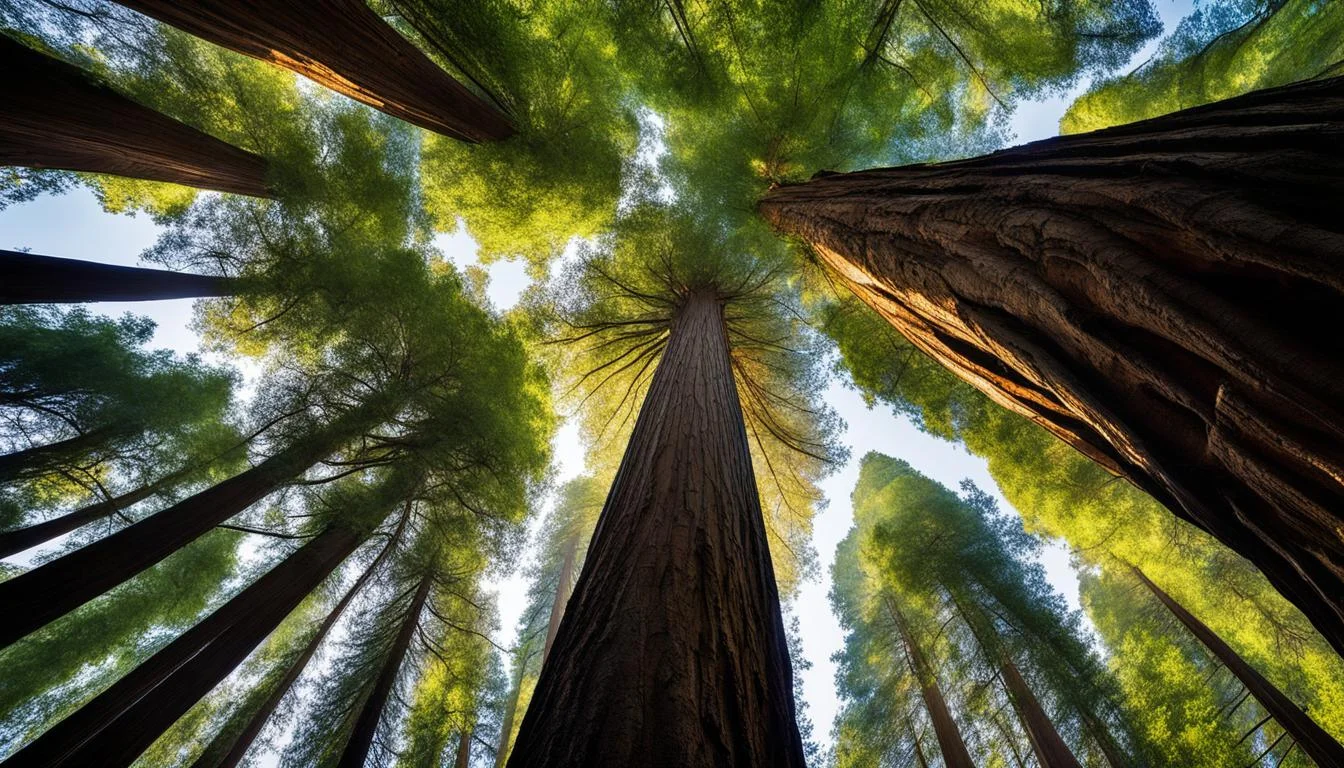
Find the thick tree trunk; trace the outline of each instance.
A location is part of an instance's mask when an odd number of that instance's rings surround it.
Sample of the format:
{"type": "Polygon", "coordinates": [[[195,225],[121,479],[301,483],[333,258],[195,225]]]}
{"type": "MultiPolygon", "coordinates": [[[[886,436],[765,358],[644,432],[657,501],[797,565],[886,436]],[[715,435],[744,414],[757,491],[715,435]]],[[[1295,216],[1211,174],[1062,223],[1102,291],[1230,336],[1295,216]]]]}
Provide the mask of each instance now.
{"type": "Polygon", "coordinates": [[[565,541],[563,559],[557,579],[557,584],[542,655],[543,666],[549,654],[560,625],[573,585],[573,575],[578,544],[576,536],[572,535],[565,541]]]}
{"type": "Polygon", "coordinates": [[[0,35],[0,70],[6,73],[0,81],[0,166],[9,165],[105,173],[262,197],[272,196],[266,182],[267,163],[263,158],[228,144],[125,97],[74,66],[27,47],[7,36],[0,35]]]}
{"type": "Polygon", "coordinates": [[[1344,77],[1275,88],[1127,126],[1037,142],[972,160],[829,176],[771,191],[759,209],[780,230],[802,237],[847,285],[920,348],[1003,406],[1025,415],[1253,561],[1341,653],[1344,643],[1344,337],[1329,331],[1344,314],[1344,228],[1344,77]]]}
{"type": "Polygon", "coordinates": [[[598,524],[579,579],[524,720],[509,763],[510,767],[667,765],[686,766],[803,766],[802,744],[795,721],[790,662],[741,409],[733,375],[721,303],[711,290],[690,294],[678,314],[598,524]]]}
{"type": "Polygon", "coordinates": [[[1155,584],[1138,568],[1130,566],[1134,575],[1176,618],[1193,635],[1239,680],[1263,708],[1318,766],[1344,766],[1344,746],[1327,733],[1309,716],[1281,691],[1258,672],[1214,632],[1155,584]]]}
{"type": "Polygon", "coordinates": [[[999,666],[1010,697],[1027,732],[1029,742],[1041,768],[1081,768],[1080,764],[1060,735],[1034,693],[1026,682],[1009,654],[1001,650],[999,658],[999,666]]]}
{"type": "Polygon", "coordinates": [[[454,762],[454,768],[469,768],[470,763],[472,730],[468,728],[462,731],[459,735],[459,739],[454,762]]]}
{"type": "Polygon", "coordinates": [[[7,760],[4,768],[75,766],[128,766],[171,725],[237,667],[303,599],[321,584],[367,537],[347,528],[332,528],[316,537],[212,614],[7,760]]]}
{"type": "Polygon", "coordinates": [[[363,768],[385,708],[397,679],[400,669],[420,621],[420,617],[434,582],[433,575],[431,571],[423,576],[413,595],[402,623],[370,693],[363,703],[337,768],[363,768]]]}
{"type": "Polygon", "coordinates": [[[233,295],[238,283],[230,278],[114,265],[0,250],[0,304],[49,303],[76,303],[110,301],[144,301],[233,295]]]}
{"type": "Polygon", "coordinates": [[[111,499],[91,504],[56,518],[15,530],[0,532],[0,558],[16,554],[70,532],[90,523],[103,519],[146,499],[169,486],[186,472],[174,474],[111,499]]]}
{"type": "Polygon", "coordinates": [[[903,614],[890,598],[886,598],[885,603],[889,613],[898,630],[912,671],[920,686],[922,696],[936,735],[946,768],[975,768],[955,720],[952,716],[939,686],[936,674],[911,630],[903,614]]]}
{"type": "Polygon", "coordinates": [[[352,434],[357,434],[374,419],[369,414],[377,410],[367,407],[349,414],[325,430],[291,446],[253,468],[194,495],[158,513],[66,555],[0,583],[0,615],[7,618],[0,625],[0,647],[4,647],[140,573],[259,500],[273,492],[338,448],[352,434]]]}
{"type": "Polygon", "coordinates": [[[117,0],[121,4],[224,47],[297,72],[322,85],[386,113],[444,135],[475,143],[506,138],[515,132],[507,116],[451,77],[369,8],[364,0],[248,0],[117,0]]]}

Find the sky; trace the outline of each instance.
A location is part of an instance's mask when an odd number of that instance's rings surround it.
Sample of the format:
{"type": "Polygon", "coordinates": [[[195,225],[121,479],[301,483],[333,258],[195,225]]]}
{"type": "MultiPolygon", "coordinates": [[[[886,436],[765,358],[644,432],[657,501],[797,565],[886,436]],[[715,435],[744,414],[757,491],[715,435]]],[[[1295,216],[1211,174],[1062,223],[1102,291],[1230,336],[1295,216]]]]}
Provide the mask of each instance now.
{"type": "MultiPolygon", "coordinates": [[[[843,633],[829,606],[830,570],[836,546],[853,525],[850,494],[857,480],[860,459],[871,450],[905,459],[918,471],[953,489],[967,477],[994,496],[1002,509],[1013,511],[987,472],[984,461],[968,454],[962,447],[921,433],[909,420],[880,407],[869,411],[858,394],[836,379],[823,396],[848,424],[840,439],[850,448],[852,459],[821,484],[827,503],[815,520],[813,545],[819,556],[819,578],[804,584],[790,609],[802,619],[800,642],[811,667],[801,673],[803,695],[822,749],[829,746],[831,725],[839,706],[831,656],[842,648],[843,633]]],[[[105,214],[90,191],[80,189],[58,197],[45,197],[0,211],[0,248],[125,265],[140,265],[139,254],[156,240],[158,228],[148,217],[105,214]]],[[[151,317],[158,323],[152,345],[184,352],[198,352],[199,338],[190,328],[192,300],[98,304],[95,311],[116,316],[128,311],[151,317]]],[[[1057,135],[1059,118],[1076,95],[1086,89],[1086,81],[1069,92],[1020,105],[1008,124],[1018,143],[1057,135]]],[[[526,581],[517,572],[494,581],[502,623],[493,640],[504,647],[511,645],[526,598],[526,581]]],[[[486,295],[497,309],[512,307],[529,282],[522,262],[498,262],[486,267],[491,277],[486,295]]],[[[1078,608],[1078,582],[1062,544],[1047,544],[1040,559],[1049,581],[1072,607],[1078,608]]],[[[555,439],[556,485],[583,472],[583,449],[573,424],[561,427],[555,439]]],[[[475,243],[461,229],[457,234],[438,236],[434,245],[460,268],[477,263],[475,243]]],[[[1156,0],[1156,7],[1168,31],[1191,9],[1193,0],[1156,0]]],[[[1146,59],[1157,45],[1154,41],[1131,60],[1131,68],[1146,59]]],[[[542,520],[544,508],[533,520],[542,520]]]]}

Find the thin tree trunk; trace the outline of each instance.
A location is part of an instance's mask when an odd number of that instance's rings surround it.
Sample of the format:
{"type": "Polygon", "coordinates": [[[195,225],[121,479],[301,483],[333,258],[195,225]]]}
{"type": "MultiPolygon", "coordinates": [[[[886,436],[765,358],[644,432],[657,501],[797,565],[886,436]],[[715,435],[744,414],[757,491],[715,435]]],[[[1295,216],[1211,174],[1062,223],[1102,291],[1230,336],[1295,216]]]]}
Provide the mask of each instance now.
{"type": "Polygon", "coordinates": [[[97,428],[70,438],[0,455],[0,483],[9,482],[34,476],[50,470],[62,463],[83,457],[110,441],[126,433],[128,429],[108,426],[97,428]]]}
{"type": "Polygon", "coordinates": [[[454,763],[454,768],[469,768],[471,752],[471,728],[466,728],[459,735],[459,740],[454,763]]]}
{"type": "Polygon", "coordinates": [[[936,674],[911,630],[903,614],[890,598],[885,598],[885,605],[898,630],[913,673],[920,686],[922,696],[936,735],[946,768],[975,768],[959,729],[947,705],[938,683],[936,674]]]}
{"type": "Polygon", "coordinates": [[[512,745],[513,726],[517,715],[517,710],[521,694],[521,689],[529,654],[519,658],[517,662],[517,673],[511,689],[511,692],[501,727],[500,738],[495,760],[495,768],[504,768],[507,763],[512,745]]]}
{"type": "Polygon", "coordinates": [[[506,116],[446,73],[368,7],[365,0],[251,0],[245,3],[228,0],[118,0],[121,4],[224,47],[288,69],[383,112],[444,135],[473,142],[507,138],[515,131],[506,116]]]}
{"type": "Polygon", "coordinates": [[[1344,314],[1344,231],[1338,226],[1344,201],[1344,77],[1274,88],[1127,126],[1042,141],[971,160],[828,176],[773,190],[759,208],[778,229],[804,238],[837,276],[918,347],[1000,404],[1031,419],[1248,558],[1344,654],[1344,372],[1344,337],[1328,332],[1344,314]]]}
{"type": "Polygon", "coordinates": [[[231,278],[115,265],[0,250],[0,304],[49,303],[76,303],[110,301],[144,301],[233,295],[237,289],[237,281],[231,278]]]}
{"type": "Polygon", "coordinates": [[[317,536],[212,614],[4,762],[7,768],[74,766],[124,766],[129,765],[181,716],[225,678],[315,589],[366,539],[366,535],[348,528],[332,528],[317,536]]]}
{"type": "Polygon", "coordinates": [[[263,158],[228,144],[125,97],[73,65],[27,47],[9,37],[0,34],[0,70],[6,73],[0,81],[0,164],[112,174],[261,197],[272,197],[266,182],[267,164],[263,158]]]}
{"type": "Polygon", "coordinates": [[[575,563],[577,547],[577,538],[574,534],[565,541],[563,559],[557,579],[557,585],[548,625],[542,656],[543,666],[549,654],[560,625],[573,585],[573,574],[575,563]]]}
{"type": "Polygon", "coordinates": [[[1133,764],[1116,742],[1108,726],[1099,718],[1091,712],[1084,710],[1079,711],[1088,732],[1096,743],[1110,768],[1128,768],[1133,764]]]}
{"type": "Polygon", "coordinates": [[[146,499],[171,485],[187,473],[183,470],[114,498],[90,504],[53,519],[15,530],[0,532],[0,559],[21,552],[70,532],[90,523],[103,519],[146,499]]]}
{"type": "Polygon", "coordinates": [[[1024,679],[1010,655],[1005,649],[1000,649],[999,665],[1012,701],[1026,730],[1034,753],[1041,768],[1081,768],[1080,764],[1060,735],[1034,693],[1024,679]]]}
{"type": "Polygon", "coordinates": [[[1131,565],[1130,569],[1138,580],[1172,613],[1178,621],[1208,649],[1211,654],[1237,678],[1260,704],[1318,766],[1344,766],[1344,746],[1321,728],[1316,722],[1281,691],[1257,671],[1214,632],[1150,580],[1141,570],[1131,565]]]}
{"type": "Polygon", "coordinates": [[[382,410],[366,405],[350,413],[322,431],[292,445],[257,466],[183,500],[169,508],[66,555],[0,583],[0,615],[7,618],[0,626],[0,647],[4,647],[135,576],[279,488],[338,448],[346,439],[378,420],[373,414],[382,410]]]}
{"type": "Polygon", "coordinates": [[[792,675],[774,576],[730,356],[721,302],[712,290],[691,292],[678,313],[595,532],[589,553],[509,760],[509,766],[624,766],[649,762],[682,766],[803,766],[803,748],[795,720],[792,675]]]}
{"type": "Polygon", "coordinates": [[[370,693],[363,703],[344,751],[337,768],[363,768],[385,708],[394,686],[400,669],[420,620],[420,616],[435,581],[430,571],[423,576],[412,598],[401,627],[393,643],[370,693]]]}

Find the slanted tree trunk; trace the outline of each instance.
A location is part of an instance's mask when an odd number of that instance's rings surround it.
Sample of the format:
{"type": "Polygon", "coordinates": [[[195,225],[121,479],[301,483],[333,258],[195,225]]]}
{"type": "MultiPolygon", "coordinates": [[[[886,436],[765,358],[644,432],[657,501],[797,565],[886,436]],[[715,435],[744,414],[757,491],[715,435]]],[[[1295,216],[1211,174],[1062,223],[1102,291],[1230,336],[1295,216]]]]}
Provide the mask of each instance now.
{"type": "Polygon", "coordinates": [[[1000,670],[1011,699],[1025,728],[1033,751],[1041,768],[1082,768],[1080,764],[1060,735],[1034,693],[1024,679],[1011,656],[1005,649],[1001,649],[999,659],[1000,670]]]}
{"type": "Polygon", "coordinates": [[[1344,652],[1344,336],[1329,331],[1344,314],[1344,233],[1344,77],[1274,88],[1126,126],[1041,141],[970,160],[832,175],[773,190],[759,208],[779,230],[804,238],[836,275],[918,347],[1000,404],[1032,419],[1111,471],[1129,480],[1257,565],[1337,649],[1344,652]]]}
{"type": "Polygon", "coordinates": [[[266,183],[267,163],[263,158],[228,144],[125,97],[77,67],[27,47],[9,37],[0,34],[0,70],[6,74],[0,81],[0,164],[104,173],[262,197],[273,196],[266,183]]]}
{"type": "Polygon", "coordinates": [[[1133,574],[1213,656],[1235,676],[1263,708],[1312,760],[1317,766],[1344,766],[1344,745],[1325,732],[1319,725],[1280,690],[1257,671],[1214,632],[1150,580],[1140,569],[1130,565],[1133,574]]]}
{"type": "Polygon", "coordinates": [[[441,134],[466,141],[477,142],[507,138],[515,132],[507,116],[451,77],[369,8],[364,0],[254,0],[244,3],[228,0],[117,0],[121,4],[224,47],[297,72],[322,85],[386,113],[441,134]]]}
{"type": "Polygon", "coordinates": [[[129,765],[181,716],[234,670],[263,640],[366,539],[365,534],[338,526],[317,536],[212,614],[4,762],[7,768],[102,765],[124,766],[129,765]]]}
{"type": "Polygon", "coordinates": [[[557,579],[557,584],[542,655],[543,666],[549,654],[560,625],[573,585],[573,576],[578,542],[576,535],[572,535],[565,541],[563,559],[557,579]]]}
{"type": "Polygon", "coordinates": [[[419,623],[420,616],[429,597],[434,581],[433,572],[427,572],[422,578],[413,595],[402,623],[370,693],[361,707],[345,749],[337,768],[360,768],[364,766],[380,721],[402,664],[419,623]]]}
{"type": "Polygon", "coordinates": [[[672,323],[669,338],[637,420],[548,661],[543,668],[508,765],[517,767],[634,765],[649,762],[682,766],[803,766],[802,742],[795,722],[790,661],[739,400],[732,371],[722,305],[713,290],[689,294],[672,323]]]}
{"type": "Polygon", "coordinates": [[[63,464],[83,458],[113,440],[126,435],[130,430],[123,426],[105,426],[90,430],[77,436],[0,455],[0,484],[37,476],[63,464]]]}
{"type": "Polygon", "coordinates": [[[922,696],[933,727],[946,768],[975,768],[958,727],[950,712],[937,680],[936,673],[913,634],[904,615],[888,596],[884,602],[901,638],[912,671],[920,687],[922,696]]]}
{"type": "Polygon", "coordinates": [[[469,768],[471,752],[471,744],[472,732],[470,728],[466,728],[459,735],[459,739],[454,762],[454,768],[469,768]]]}
{"type": "Polygon", "coordinates": [[[1129,768],[1133,763],[1116,742],[1114,737],[1106,723],[1093,713],[1082,709],[1080,715],[1088,732],[1100,750],[1110,768],[1129,768]]]}
{"type": "Polygon", "coordinates": [[[346,440],[379,420],[380,408],[368,404],[345,415],[324,430],[299,441],[252,468],[181,501],[171,507],[79,549],[0,583],[0,615],[7,617],[0,625],[0,647],[6,646],[140,573],[282,486],[337,449],[346,440]]]}
{"type": "Polygon", "coordinates": [[[90,523],[106,518],[139,502],[170,486],[187,473],[185,469],[111,499],[90,504],[61,516],[36,524],[15,530],[0,532],[0,558],[16,554],[70,532],[90,523]]]}
{"type": "Polygon", "coordinates": [[[510,692],[509,697],[501,727],[498,747],[495,759],[495,768],[505,768],[512,745],[512,736],[513,728],[521,695],[521,689],[530,653],[518,657],[516,662],[517,670],[510,692]]]}
{"type": "Polygon", "coordinates": [[[144,301],[233,295],[237,288],[237,281],[231,278],[124,266],[0,250],[0,304],[49,303],[76,303],[110,301],[144,301]]]}

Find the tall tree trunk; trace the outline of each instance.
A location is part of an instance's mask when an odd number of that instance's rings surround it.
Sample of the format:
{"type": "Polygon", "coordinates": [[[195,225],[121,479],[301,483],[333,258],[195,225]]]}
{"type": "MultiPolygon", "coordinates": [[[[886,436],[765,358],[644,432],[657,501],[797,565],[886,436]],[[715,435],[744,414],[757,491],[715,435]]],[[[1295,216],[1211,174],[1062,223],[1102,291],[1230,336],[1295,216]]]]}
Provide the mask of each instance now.
{"type": "Polygon", "coordinates": [[[0,615],[7,617],[0,625],[0,647],[4,647],[140,573],[284,485],[335,450],[352,435],[380,419],[372,415],[382,410],[366,405],[338,419],[335,424],[292,445],[256,466],[183,500],[169,508],[66,555],[0,583],[0,615]]]}
{"type": "Polygon", "coordinates": [[[35,476],[51,470],[64,463],[81,459],[116,438],[125,436],[130,430],[123,426],[103,426],[70,438],[0,455],[0,483],[11,482],[35,476]]]}
{"type": "Polygon", "coordinates": [[[773,571],[730,356],[721,302],[712,290],[690,293],[678,313],[595,532],[582,572],[513,748],[509,766],[624,766],[649,762],[682,766],[803,766],[802,744],[795,720],[791,669],[773,571]]]}
{"type": "Polygon", "coordinates": [[[5,768],[73,766],[128,766],[163,733],[163,732],[237,667],[263,640],[367,538],[361,533],[344,527],[327,529],[209,616],[7,760],[5,768]]]}
{"type": "Polygon", "coordinates": [[[469,768],[471,752],[471,745],[472,731],[469,727],[460,732],[459,739],[454,762],[454,768],[469,768]]]}
{"type": "Polygon", "coordinates": [[[512,687],[502,723],[498,747],[495,759],[495,768],[505,768],[512,746],[513,727],[516,717],[521,695],[521,689],[530,653],[518,657],[516,661],[517,672],[512,687]]]}
{"type": "Polygon", "coordinates": [[[806,239],[835,274],[918,347],[1000,404],[1033,420],[1100,464],[1129,480],[1257,565],[1342,654],[1344,644],[1344,337],[1328,332],[1344,314],[1344,231],[1338,226],[1344,201],[1344,77],[1274,88],[1126,126],[1042,141],[971,160],[828,176],[773,190],[759,208],[778,229],[806,239]]]}
{"type": "Polygon", "coordinates": [[[75,530],[89,523],[103,519],[146,499],[171,485],[187,473],[183,470],[114,498],[90,504],[61,516],[36,524],[15,530],[0,532],[0,559],[23,551],[75,530]]]}
{"type": "Polygon", "coordinates": [[[564,614],[566,605],[573,587],[573,576],[578,542],[576,535],[571,534],[564,544],[564,554],[557,580],[557,584],[542,655],[543,666],[549,654],[564,614]]]}
{"type": "Polygon", "coordinates": [[[27,47],[7,36],[0,35],[0,70],[6,73],[0,84],[0,164],[104,173],[262,197],[273,196],[266,183],[267,163],[263,158],[228,144],[125,97],[73,65],[27,47]]]}
{"type": "Polygon", "coordinates": [[[422,578],[413,595],[402,623],[370,693],[363,703],[337,768],[363,768],[385,708],[398,676],[402,664],[419,623],[420,617],[434,582],[433,573],[428,571],[422,578]]]}
{"type": "Polygon", "coordinates": [[[913,673],[920,686],[922,696],[936,735],[946,768],[975,768],[958,727],[950,712],[937,680],[936,674],[911,630],[905,617],[889,596],[884,601],[888,611],[898,630],[913,673]]]}
{"type": "Polygon", "coordinates": [[[1110,768],[1129,768],[1133,763],[1116,742],[1114,737],[1106,723],[1091,711],[1081,710],[1080,715],[1088,732],[1100,750],[1110,768]]]}
{"type": "Polygon", "coordinates": [[[513,126],[502,112],[455,80],[369,8],[364,0],[251,0],[245,3],[228,0],[117,0],[121,4],[224,47],[288,69],[383,112],[444,135],[472,142],[502,139],[514,134],[513,126]]]}
{"type": "Polygon", "coordinates": [[[999,666],[1011,699],[1025,728],[1034,753],[1041,768],[1081,768],[1080,764],[1060,735],[1034,693],[1024,679],[1011,656],[1004,648],[999,651],[999,666]]]}
{"type": "Polygon", "coordinates": [[[47,303],[76,303],[110,301],[143,301],[232,295],[237,290],[237,281],[231,278],[115,265],[0,250],[0,304],[47,303]]]}
{"type": "Polygon", "coordinates": [[[1319,725],[1271,682],[1267,680],[1208,627],[1150,580],[1141,570],[1131,565],[1130,569],[1138,580],[1168,609],[1179,622],[1207,648],[1209,652],[1237,678],[1260,704],[1318,766],[1344,766],[1344,745],[1325,732],[1319,725]]]}

